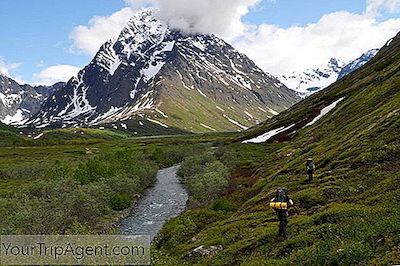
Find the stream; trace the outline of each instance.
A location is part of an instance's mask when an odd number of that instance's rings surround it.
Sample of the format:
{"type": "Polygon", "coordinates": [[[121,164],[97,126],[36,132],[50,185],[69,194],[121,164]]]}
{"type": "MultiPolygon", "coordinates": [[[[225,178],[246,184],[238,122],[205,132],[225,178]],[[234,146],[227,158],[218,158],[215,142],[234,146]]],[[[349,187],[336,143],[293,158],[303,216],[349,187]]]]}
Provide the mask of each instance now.
{"type": "Polygon", "coordinates": [[[149,235],[152,241],[161,229],[165,222],[172,218],[176,217],[184,211],[189,196],[176,175],[179,165],[178,165],[160,170],[157,174],[157,180],[154,186],[148,189],[143,196],[138,202],[131,215],[121,221],[119,228],[123,234],[130,235],[149,235]]]}

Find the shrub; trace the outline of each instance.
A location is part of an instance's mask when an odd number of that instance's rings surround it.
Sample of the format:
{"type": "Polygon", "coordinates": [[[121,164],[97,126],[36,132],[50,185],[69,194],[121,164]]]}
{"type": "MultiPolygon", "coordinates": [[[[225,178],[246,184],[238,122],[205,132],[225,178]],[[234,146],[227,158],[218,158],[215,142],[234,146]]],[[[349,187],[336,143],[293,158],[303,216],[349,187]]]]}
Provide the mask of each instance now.
{"type": "Polygon", "coordinates": [[[129,208],[131,205],[131,200],[129,196],[125,194],[116,194],[112,196],[109,203],[110,207],[114,210],[119,211],[129,208]]]}
{"type": "Polygon", "coordinates": [[[21,234],[86,233],[95,232],[103,218],[109,215],[111,210],[122,210],[130,207],[134,195],[139,194],[154,183],[158,165],[148,160],[145,155],[131,151],[124,150],[116,152],[100,155],[82,162],[77,165],[64,164],[57,163],[53,165],[29,166],[3,171],[8,180],[12,177],[18,180],[30,180],[26,184],[7,193],[9,200],[0,200],[1,232],[8,234],[21,234]]]}
{"type": "Polygon", "coordinates": [[[208,153],[201,153],[195,156],[187,157],[179,169],[177,174],[184,179],[192,177],[202,172],[206,165],[216,160],[214,156],[212,154],[208,153]]]}
{"type": "Polygon", "coordinates": [[[234,204],[228,200],[224,198],[219,198],[214,201],[211,207],[212,210],[220,211],[231,212],[236,210],[236,208],[234,204]]]}
{"type": "Polygon", "coordinates": [[[189,193],[196,201],[202,205],[210,203],[212,201],[222,194],[227,187],[229,183],[228,178],[230,173],[226,166],[219,161],[215,161],[204,168],[203,172],[192,177],[184,179],[184,181],[189,191],[189,193]]]}

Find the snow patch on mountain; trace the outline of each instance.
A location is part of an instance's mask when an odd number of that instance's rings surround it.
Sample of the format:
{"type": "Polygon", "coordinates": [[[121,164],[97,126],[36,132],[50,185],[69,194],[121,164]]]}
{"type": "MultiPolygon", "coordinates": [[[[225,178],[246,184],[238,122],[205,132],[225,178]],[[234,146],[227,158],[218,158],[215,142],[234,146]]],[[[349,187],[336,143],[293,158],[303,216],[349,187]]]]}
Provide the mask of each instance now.
{"type": "Polygon", "coordinates": [[[35,140],[37,140],[41,138],[44,134],[45,133],[42,133],[33,138],[35,140]]]}
{"type": "Polygon", "coordinates": [[[24,121],[24,117],[23,113],[21,109],[18,109],[14,115],[6,115],[4,119],[1,120],[1,122],[8,125],[13,124],[20,123],[24,121]]]}
{"type": "Polygon", "coordinates": [[[11,107],[12,105],[19,104],[22,100],[22,98],[20,94],[12,94],[6,95],[2,93],[0,93],[0,99],[5,107],[11,107]]]}
{"type": "Polygon", "coordinates": [[[207,129],[211,130],[215,132],[216,130],[215,129],[211,127],[206,125],[207,124],[200,123],[201,126],[207,129]]]}
{"type": "Polygon", "coordinates": [[[249,140],[244,141],[241,143],[246,144],[252,143],[256,144],[259,143],[263,143],[267,141],[273,137],[290,129],[294,127],[295,125],[294,123],[293,125],[286,127],[282,127],[269,131],[264,134],[249,140]]]}
{"type": "Polygon", "coordinates": [[[73,78],[72,83],[75,84],[72,97],[71,96],[70,101],[67,105],[64,110],[59,113],[59,116],[64,116],[64,119],[68,120],[72,120],[77,117],[89,113],[93,113],[97,107],[91,106],[91,105],[87,97],[87,92],[89,88],[84,85],[82,78],[82,73],[76,77],[73,78]]]}
{"type": "Polygon", "coordinates": [[[230,122],[235,125],[239,127],[244,130],[246,130],[249,128],[245,126],[244,126],[238,122],[232,119],[226,115],[224,114],[223,116],[230,122]]]}
{"type": "Polygon", "coordinates": [[[155,111],[162,115],[164,118],[169,118],[165,113],[157,108],[155,108],[155,111]]]}
{"type": "Polygon", "coordinates": [[[158,121],[150,118],[147,118],[147,120],[151,122],[159,125],[165,128],[169,128],[169,126],[158,121]]]}
{"type": "Polygon", "coordinates": [[[304,126],[304,128],[314,125],[316,123],[323,117],[333,110],[339,103],[345,99],[345,97],[343,97],[328,106],[322,109],[319,115],[316,117],[309,123],[304,126]]]}

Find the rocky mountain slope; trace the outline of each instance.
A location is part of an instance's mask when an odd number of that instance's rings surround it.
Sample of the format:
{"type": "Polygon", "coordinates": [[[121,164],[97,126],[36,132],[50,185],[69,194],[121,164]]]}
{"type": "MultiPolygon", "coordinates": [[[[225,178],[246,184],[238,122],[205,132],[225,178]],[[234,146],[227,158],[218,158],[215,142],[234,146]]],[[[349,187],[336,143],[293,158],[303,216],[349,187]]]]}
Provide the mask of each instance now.
{"type": "Polygon", "coordinates": [[[201,35],[185,35],[178,31],[169,28],[156,18],[153,11],[148,9],[141,11],[133,17],[118,37],[105,43],[88,66],[83,69],[50,99],[46,101],[41,110],[28,124],[32,126],[56,125],[60,126],[93,125],[108,123],[141,117],[164,127],[174,127],[194,132],[243,130],[278,113],[287,109],[299,100],[298,96],[275,78],[265,73],[244,55],[239,53],[227,43],[215,36],[201,35]]]}
{"type": "Polygon", "coordinates": [[[294,72],[289,75],[282,75],[277,78],[288,87],[298,92],[299,95],[304,98],[314,93],[327,87],[336,81],[348,75],[361,67],[371,60],[377,53],[380,49],[372,49],[361,56],[357,59],[352,61],[347,64],[337,59],[331,59],[326,66],[316,68],[312,69],[308,69],[300,73],[294,72]]]}
{"type": "Polygon", "coordinates": [[[34,87],[29,85],[21,85],[12,79],[0,74],[0,121],[6,124],[22,125],[30,118],[39,112],[41,106],[44,101],[57,90],[62,87],[65,83],[58,83],[51,86],[38,86],[34,87]]]}
{"type": "Polygon", "coordinates": [[[400,223],[400,197],[400,79],[400,33],[395,38],[386,44],[372,60],[363,67],[330,86],[326,89],[313,95],[272,119],[241,134],[237,141],[215,152],[215,156],[227,165],[238,165],[225,192],[215,201],[204,207],[186,211],[183,215],[169,222],[164,228],[154,245],[166,262],[168,257],[172,263],[163,262],[158,265],[266,265],[399,265],[400,223]],[[278,237],[278,225],[275,212],[267,205],[278,187],[286,187],[299,212],[290,211],[287,241],[278,237]],[[316,164],[315,178],[310,185],[306,180],[305,162],[311,156],[316,164]],[[265,138],[259,145],[248,141],[261,136],[265,138]],[[210,255],[195,253],[199,250],[214,250],[210,255]]]}
{"type": "Polygon", "coordinates": [[[287,86],[292,89],[296,91],[300,96],[304,98],[328,86],[336,81],[338,77],[338,75],[345,65],[345,63],[337,59],[332,58],[326,66],[320,67],[313,69],[308,69],[300,73],[294,72],[289,75],[282,75],[277,78],[287,86]]]}

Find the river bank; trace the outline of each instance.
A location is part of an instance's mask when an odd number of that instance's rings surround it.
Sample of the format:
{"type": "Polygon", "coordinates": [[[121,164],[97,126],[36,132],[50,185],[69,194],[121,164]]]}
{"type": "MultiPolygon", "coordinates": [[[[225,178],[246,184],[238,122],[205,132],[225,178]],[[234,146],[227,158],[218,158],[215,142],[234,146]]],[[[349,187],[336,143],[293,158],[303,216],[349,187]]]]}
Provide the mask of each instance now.
{"type": "Polygon", "coordinates": [[[177,216],[185,210],[186,205],[188,198],[188,194],[180,182],[176,174],[179,168],[179,164],[174,166],[160,170],[157,174],[157,180],[154,186],[148,189],[144,194],[137,202],[131,212],[126,218],[121,220],[118,227],[123,234],[136,235],[150,235],[152,241],[162,227],[168,220],[177,216]]]}

